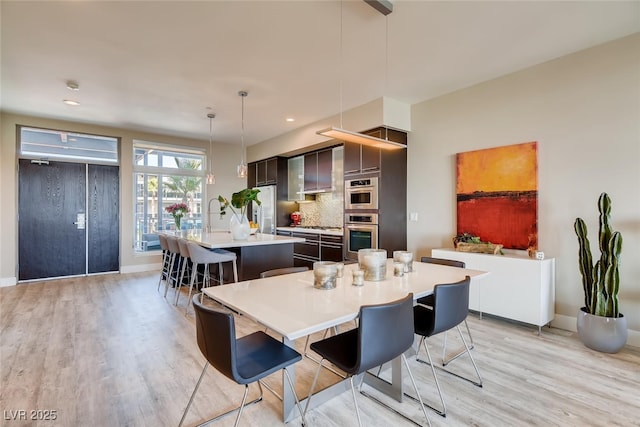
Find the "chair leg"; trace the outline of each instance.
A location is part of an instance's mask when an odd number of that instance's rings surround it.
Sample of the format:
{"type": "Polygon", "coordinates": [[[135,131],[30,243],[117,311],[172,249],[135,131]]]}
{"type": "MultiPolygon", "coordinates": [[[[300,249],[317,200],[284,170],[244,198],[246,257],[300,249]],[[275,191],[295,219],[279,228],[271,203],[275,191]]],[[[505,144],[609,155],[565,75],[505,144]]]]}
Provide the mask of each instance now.
{"type": "Polygon", "coordinates": [[[245,389],[242,402],[240,407],[238,411],[238,414],[235,421],[234,426],[235,427],[237,427],[242,413],[245,406],[248,393],[248,384],[245,384],[245,389]]]}
{"type": "Polygon", "coordinates": [[[205,375],[207,368],[209,364],[210,363],[206,362],[203,369],[201,374],[192,394],[181,419],[178,427],[181,427],[184,421],[192,403],[199,387],[205,375]]]}
{"type": "Polygon", "coordinates": [[[293,393],[294,398],[299,411],[301,415],[302,423],[303,427],[307,425],[304,412],[300,404],[294,385],[290,376],[287,370],[283,368],[283,370],[288,381],[290,387],[293,393]]]}
{"type": "Polygon", "coordinates": [[[322,358],[319,363],[312,384],[311,389],[310,389],[305,408],[303,415],[306,416],[307,411],[308,411],[311,399],[316,386],[320,371],[322,368],[322,363],[324,360],[324,358],[322,358]]]}
{"type": "Polygon", "coordinates": [[[426,410],[425,405],[418,390],[418,388],[414,378],[405,355],[403,353],[402,355],[402,360],[403,360],[410,377],[412,383],[415,391],[422,410],[427,420],[429,426],[431,426],[431,422],[426,410]]]}
{"type": "Polygon", "coordinates": [[[167,280],[168,262],[169,253],[165,250],[163,250],[162,261],[162,266],[160,274],[160,278],[159,278],[157,290],[159,291],[161,283],[164,278],[165,282],[167,280]]]}
{"type": "Polygon", "coordinates": [[[440,386],[437,377],[432,359],[429,350],[428,346],[427,346],[425,337],[421,337],[421,341],[426,351],[429,361],[429,363],[419,359],[416,353],[416,361],[423,363],[427,363],[431,368],[432,372],[442,405],[442,411],[439,410],[427,404],[424,405],[428,406],[441,416],[446,417],[446,407],[440,386]]]}
{"type": "MultiPolygon", "coordinates": [[[[470,382],[479,387],[482,387],[482,379],[474,359],[470,351],[472,347],[468,346],[465,339],[459,326],[457,328],[462,341],[466,350],[467,355],[468,354],[473,366],[476,373],[479,381],[475,382],[469,379],[462,377],[460,377],[470,382]]],[[[448,372],[450,371],[446,371],[444,372],[448,372]]]]}
{"type": "Polygon", "coordinates": [[[185,310],[185,316],[188,312],[189,307],[191,304],[191,297],[193,289],[195,279],[197,278],[197,270],[198,264],[194,263],[193,263],[192,267],[192,271],[189,290],[188,298],[185,310]]]}
{"type": "Polygon", "coordinates": [[[183,258],[182,267],[178,286],[176,288],[174,305],[178,306],[177,305],[179,300],[180,290],[181,287],[183,282],[186,268],[187,268],[188,260],[187,258],[183,258]]]}
{"type": "Polygon", "coordinates": [[[223,265],[220,261],[220,263],[218,263],[219,284],[222,285],[224,284],[224,278],[223,265]]]}
{"type": "Polygon", "coordinates": [[[350,382],[352,394],[354,402],[355,409],[359,427],[362,427],[362,424],[358,405],[357,400],[357,396],[354,383],[354,376],[349,377],[350,381],[350,382]]]}
{"type": "Polygon", "coordinates": [[[167,279],[165,282],[165,286],[164,297],[166,298],[167,293],[170,282],[173,280],[172,273],[173,275],[173,270],[176,257],[176,253],[171,253],[170,256],[169,269],[167,273],[167,279]]]}
{"type": "Polygon", "coordinates": [[[235,259],[232,260],[233,265],[234,281],[236,284],[238,281],[238,275],[237,268],[237,264],[235,259]]]}
{"type": "MultiPolygon", "coordinates": [[[[446,366],[449,363],[453,361],[465,353],[465,350],[463,349],[448,359],[446,359],[446,336],[445,334],[443,349],[442,366],[446,366]]],[[[469,349],[474,349],[474,345],[473,340],[467,320],[465,318],[464,322],[466,327],[470,342],[469,349]]]]}

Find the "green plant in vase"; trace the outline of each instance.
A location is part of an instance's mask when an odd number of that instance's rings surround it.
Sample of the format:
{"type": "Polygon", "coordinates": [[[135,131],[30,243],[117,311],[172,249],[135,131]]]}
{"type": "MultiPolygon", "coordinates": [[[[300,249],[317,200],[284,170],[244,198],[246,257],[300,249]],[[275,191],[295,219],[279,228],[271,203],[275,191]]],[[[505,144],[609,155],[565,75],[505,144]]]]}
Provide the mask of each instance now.
{"type": "Polygon", "coordinates": [[[261,204],[258,195],[260,191],[259,189],[246,188],[238,192],[233,193],[230,200],[220,195],[217,197],[220,204],[220,215],[221,219],[227,213],[227,209],[230,209],[232,213],[230,227],[234,240],[246,240],[250,233],[250,227],[246,212],[247,207],[251,202],[255,202],[259,207],[261,204]]]}

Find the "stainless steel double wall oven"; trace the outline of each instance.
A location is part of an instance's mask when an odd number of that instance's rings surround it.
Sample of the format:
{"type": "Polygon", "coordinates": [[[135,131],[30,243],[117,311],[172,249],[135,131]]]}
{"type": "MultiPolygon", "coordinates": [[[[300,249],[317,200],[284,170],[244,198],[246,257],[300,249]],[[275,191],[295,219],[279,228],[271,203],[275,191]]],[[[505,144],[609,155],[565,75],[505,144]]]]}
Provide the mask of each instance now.
{"type": "Polygon", "coordinates": [[[345,219],[344,223],[345,237],[345,259],[357,259],[357,254],[359,249],[370,248],[378,248],[378,203],[379,197],[378,176],[371,176],[369,177],[362,177],[346,180],[344,189],[345,199],[345,219]]]}

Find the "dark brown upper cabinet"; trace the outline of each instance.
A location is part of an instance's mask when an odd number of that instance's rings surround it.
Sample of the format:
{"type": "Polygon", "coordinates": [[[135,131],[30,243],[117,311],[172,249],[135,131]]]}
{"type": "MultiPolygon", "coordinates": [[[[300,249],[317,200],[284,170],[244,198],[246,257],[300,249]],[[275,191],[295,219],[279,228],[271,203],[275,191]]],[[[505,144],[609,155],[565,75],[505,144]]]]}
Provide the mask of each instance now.
{"type": "Polygon", "coordinates": [[[274,185],[278,183],[278,158],[270,158],[272,159],[263,160],[251,163],[248,165],[249,169],[248,178],[248,186],[250,187],[270,185],[274,185]]]}
{"type": "MultiPolygon", "coordinates": [[[[379,172],[384,162],[384,159],[388,152],[393,151],[355,143],[344,142],[344,174],[349,175],[374,172],[379,172]]],[[[379,127],[362,133],[383,139],[387,139],[396,142],[407,143],[406,133],[390,129],[379,127]]]]}
{"type": "Polygon", "coordinates": [[[327,149],[321,151],[310,153],[304,155],[304,191],[328,190],[332,190],[332,149],[327,149]]]}

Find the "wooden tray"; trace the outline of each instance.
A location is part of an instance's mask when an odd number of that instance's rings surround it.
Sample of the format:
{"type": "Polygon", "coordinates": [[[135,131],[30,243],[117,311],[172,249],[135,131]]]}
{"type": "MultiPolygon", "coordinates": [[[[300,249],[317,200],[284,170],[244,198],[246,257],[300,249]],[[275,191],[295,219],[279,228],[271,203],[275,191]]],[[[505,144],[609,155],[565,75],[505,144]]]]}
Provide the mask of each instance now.
{"type": "Polygon", "coordinates": [[[456,247],[456,251],[465,252],[482,253],[495,254],[499,254],[503,246],[504,245],[499,244],[485,243],[473,243],[459,242],[456,247]]]}

